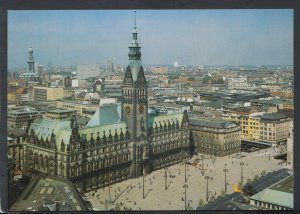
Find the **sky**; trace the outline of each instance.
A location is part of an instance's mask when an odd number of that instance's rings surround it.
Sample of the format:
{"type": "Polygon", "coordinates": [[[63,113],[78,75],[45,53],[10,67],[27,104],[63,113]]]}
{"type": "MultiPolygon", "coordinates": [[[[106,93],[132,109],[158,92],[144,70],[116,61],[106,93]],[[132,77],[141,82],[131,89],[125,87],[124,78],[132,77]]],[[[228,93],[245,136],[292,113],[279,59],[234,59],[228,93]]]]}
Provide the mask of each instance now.
{"type": "MultiPolygon", "coordinates": [[[[293,65],[293,10],[289,9],[265,10],[231,10],[136,10],[138,37],[141,44],[142,60],[144,64],[172,64],[177,61],[181,65],[293,65]]],[[[133,10],[48,10],[28,11],[8,11],[8,68],[15,67],[27,67],[28,47],[33,47],[35,62],[46,66],[50,63],[55,66],[69,66],[79,64],[98,64],[105,65],[108,59],[119,65],[126,65],[128,61],[128,46],[131,38],[134,16],[133,10]]]]}

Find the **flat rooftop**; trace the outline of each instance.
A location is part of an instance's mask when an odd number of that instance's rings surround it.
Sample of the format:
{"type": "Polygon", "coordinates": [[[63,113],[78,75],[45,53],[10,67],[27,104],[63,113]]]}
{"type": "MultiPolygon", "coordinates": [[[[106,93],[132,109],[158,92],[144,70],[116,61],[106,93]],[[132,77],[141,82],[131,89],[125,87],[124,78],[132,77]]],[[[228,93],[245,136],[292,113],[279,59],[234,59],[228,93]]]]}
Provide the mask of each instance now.
{"type": "Polygon", "coordinates": [[[190,123],[193,125],[205,127],[207,127],[219,129],[223,129],[235,127],[238,126],[233,123],[225,120],[219,119],[206,118],[204,119],[200,118],[202,119],[198,118],[196,119],[192,118],[194,119],[190,119],[190,123]]]}
{"type": "Polygon", "coordinates": [[[294,178],[293,176],[289,176],[289,177],[275,184],[271,187],[269,188],[273,190],[289,193],[292,193],[293,195],[294,189],[294,178]]]}
{"type": "Polygon", "coordinates": [[[57,205],[54,211],[81,211],[86,210],[84,203],[79,194],[75,188],[71,183],[61,179],[46,177],[39,176],[30,182],[17,201],[13,205],[9,211],[45,211],[49,208],[45,207],[46,204],[51,205],[57,202],[57,205]]]}
{"type": "Polygon", "coordinates": [[[51,113],[55,113],[59,114],[66,113],[77,112],[75,110],[61,109],[52,109],[54,110],[49,110],[46,112],[51,113]]]}

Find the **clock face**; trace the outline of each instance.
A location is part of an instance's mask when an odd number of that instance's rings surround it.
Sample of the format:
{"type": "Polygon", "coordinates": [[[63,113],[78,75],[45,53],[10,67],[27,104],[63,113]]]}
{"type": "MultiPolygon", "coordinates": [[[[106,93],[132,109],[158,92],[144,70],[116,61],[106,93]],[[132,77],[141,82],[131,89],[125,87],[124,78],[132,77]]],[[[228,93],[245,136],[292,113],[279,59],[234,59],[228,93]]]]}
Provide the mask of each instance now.
{"type": "Polygon", "coordinates": [[[144,107],[142,106],[139,107],[139,112],[142,113],[144,112],[144,107]]]}
{"type": "Polygon", "coordinates": [[[130,107],[128,106],[126,106],[125,111],[128,113],[130,113],[130,107]]]}

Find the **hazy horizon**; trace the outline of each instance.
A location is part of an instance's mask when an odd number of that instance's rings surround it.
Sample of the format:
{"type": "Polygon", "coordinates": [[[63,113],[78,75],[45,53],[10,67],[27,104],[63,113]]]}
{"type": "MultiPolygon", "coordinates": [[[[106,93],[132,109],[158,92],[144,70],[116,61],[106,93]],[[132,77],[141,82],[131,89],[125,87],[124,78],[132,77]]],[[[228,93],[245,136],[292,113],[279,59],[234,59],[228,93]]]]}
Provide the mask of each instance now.
{"type": "MultiPolygon", "coordinates": [[[[159,64],[172,65],[175,61],[183,65],[230,65],[293,65],[293,10],[289,9],[267,10],[254,10],[137,10],[137,22],[138,38],[141,43],[142,60],[144,64],[152,65],[159,64]]],[[[55,66],[67,66],[79,64],[98,64],[105,65],[107,60],[111,60],[116,64],[126,65],[128,60],[128,45],[130,41],[133,22],[133,10],[120,10],[44,11],[8,11],[8,67],[27,67],[28,47],[33,47],[35,62],[45,65],[51,63],[55,66]]]]}

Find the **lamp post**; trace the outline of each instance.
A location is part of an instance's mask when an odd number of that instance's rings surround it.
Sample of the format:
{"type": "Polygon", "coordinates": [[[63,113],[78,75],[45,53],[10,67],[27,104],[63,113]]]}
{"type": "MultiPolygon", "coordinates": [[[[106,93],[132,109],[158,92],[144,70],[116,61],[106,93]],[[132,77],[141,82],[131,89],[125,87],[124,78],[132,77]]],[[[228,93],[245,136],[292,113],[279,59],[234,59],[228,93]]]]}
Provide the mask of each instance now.
{"type": "Polygon", "coordinates": [[[240,162],[241,168],[241,183],[243,186],[243,170],[244,162],[240,162]]]}
{"type": "Polygon", "coordinates": [[[224,170],[223,168],[223,170],[225,174],[225,194],[227,191],[227,185],[226,174],[228,171],[229,170],[225,168],[224,170]]]}
{"type": "Polygon", "coordinates": [[[185,210],[187,210],[187,207],[186,200],[187,202],[186,197],[186,189],[189,187],[187,186],[189,185],[185,184],[184,183],[183,188],[185,188],[185,210]]]}
{"type": "Polygon", "coordinates": [[[165,168],[165,190],[167,190],[167,168],[165,168]]]}
{"type": "Polygon", "coordinates": [[[204,173],[204,157],[206,156],[202,155],[201,154],[202,162],[202,173],[204,173]]]}
{"type": "Polygon", "coordinates": [[[206,201],[208,201],[208,180],[211,179],[211,180],[214,178],[207,176],[205,176],[205,178],[207,181],[206,195],[206,201]]]}
{"type": "Polygon", "coordinates": [[[143,165],[143,199],[145,198],[144,189],[144,185],[145,187],[144,182],[145,177],[144,168],[144,163],[143,165]]]}
{"type": "Polygon", "coordinates": [[[186,167],[187,169],[186,160],[186,156],[185,158],[185,183],[187,180],[186,172],[187,170],[186,167]]]}

